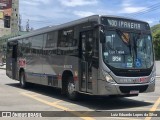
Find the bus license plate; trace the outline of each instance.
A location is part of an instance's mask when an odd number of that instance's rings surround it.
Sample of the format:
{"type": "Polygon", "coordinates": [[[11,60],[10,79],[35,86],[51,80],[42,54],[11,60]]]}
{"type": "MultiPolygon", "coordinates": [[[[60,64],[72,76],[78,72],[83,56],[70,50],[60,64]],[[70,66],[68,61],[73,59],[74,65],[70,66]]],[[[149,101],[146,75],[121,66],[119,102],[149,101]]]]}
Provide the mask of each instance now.
{"type": "Polygon", "coordinates": [[[137,90],[134,90],[130,91],[130,94],[139,94],[139,91],[137,90]]]}

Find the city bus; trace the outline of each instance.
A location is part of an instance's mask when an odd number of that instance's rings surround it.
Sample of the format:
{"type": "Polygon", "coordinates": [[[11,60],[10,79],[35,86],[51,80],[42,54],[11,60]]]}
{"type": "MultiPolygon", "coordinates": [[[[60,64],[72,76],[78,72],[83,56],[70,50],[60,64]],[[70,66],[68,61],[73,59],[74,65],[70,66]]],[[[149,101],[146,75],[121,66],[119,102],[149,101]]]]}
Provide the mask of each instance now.
{"type": "Polygon", "coordinates": [[[99,15],[94,15],[60,25],[50,26],[33,31],[32,31],[27,34],[9,39],[7,43],[6,68],[6,73],[8,77],[19,81],[22,88],[26,87],[31,83],[53,87],[61,89],[62,93],[67,95],[70,99],[74,100],[78,98],[79,93],[98,96],[136,96],[142,93],[154,92],[155,88],[155,60],[151,32],[149,24],[143,21],[123,17],[99,15]]]}

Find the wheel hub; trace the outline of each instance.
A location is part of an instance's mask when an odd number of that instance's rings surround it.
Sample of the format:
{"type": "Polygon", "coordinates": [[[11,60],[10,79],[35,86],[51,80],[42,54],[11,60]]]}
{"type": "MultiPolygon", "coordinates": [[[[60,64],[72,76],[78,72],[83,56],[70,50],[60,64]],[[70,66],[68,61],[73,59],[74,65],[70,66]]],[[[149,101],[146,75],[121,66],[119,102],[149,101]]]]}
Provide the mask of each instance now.
{"type": "Polygon", "coordinates": [[[69,94],[73,94],[74,90],[75,92],[75,87],[74,83],[69,83],[68,86],[68,90],[69,94]]]}

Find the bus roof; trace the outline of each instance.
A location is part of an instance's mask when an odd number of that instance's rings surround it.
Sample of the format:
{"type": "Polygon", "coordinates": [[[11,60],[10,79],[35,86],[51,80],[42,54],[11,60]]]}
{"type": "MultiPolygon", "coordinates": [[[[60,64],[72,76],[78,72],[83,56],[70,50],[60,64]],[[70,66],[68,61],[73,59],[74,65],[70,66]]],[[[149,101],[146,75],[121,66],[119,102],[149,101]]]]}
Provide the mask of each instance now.
{"type": "Polygon", "coordinates": [[[148,22],[143,21],[130,18],[118,16],[104,15],[93,15],[91,16],[90,16],[76,20],[66,23],[60,25],[50,26],[38,29],[28,33],[24,35],[8,39],[8,41],[12,41],[25,38],[30,37],[36,35],[38,35],[44,33],[50,32],[54,30],[63,29],[61,28],[71,27],[78,24],[81,24],[87,21],[98,21],[100,17],[108,17],[113,18],[126,19],[135,21],[147,23],[148,22]]]}

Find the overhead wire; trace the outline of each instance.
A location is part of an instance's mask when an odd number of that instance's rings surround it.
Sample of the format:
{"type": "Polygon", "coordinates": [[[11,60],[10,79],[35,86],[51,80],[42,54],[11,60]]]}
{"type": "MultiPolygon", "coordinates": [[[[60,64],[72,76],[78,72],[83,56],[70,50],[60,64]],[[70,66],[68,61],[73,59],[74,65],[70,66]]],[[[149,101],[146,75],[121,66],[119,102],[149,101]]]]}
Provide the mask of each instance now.
{"type": "Polygon", "coordinates": [[[129,16],[135,17],[136,16],[141,15],[154,11],[158,9],[160,9],[160,2],[157,3],[152,5],[147,7],[148,8],[146,8],[134,13],[130,13],[129,16]]]}

